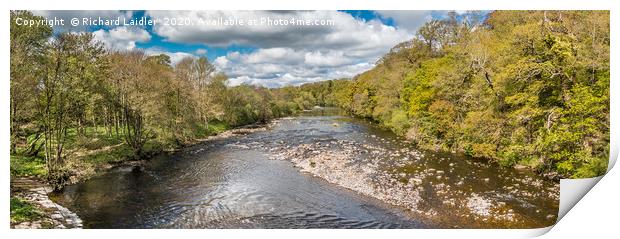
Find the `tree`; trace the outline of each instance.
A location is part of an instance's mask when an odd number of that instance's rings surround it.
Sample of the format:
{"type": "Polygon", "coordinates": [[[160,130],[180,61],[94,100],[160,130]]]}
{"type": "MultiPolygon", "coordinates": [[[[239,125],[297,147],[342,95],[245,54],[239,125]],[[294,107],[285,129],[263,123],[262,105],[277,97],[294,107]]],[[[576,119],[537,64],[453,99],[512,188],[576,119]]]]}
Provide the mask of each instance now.
{"type": "Polygon", "coordinates": [[[405,135],[421,147],[463,152],[470,155],[494,160],[505,166],[517,164],[526,165],[543,172],[555,172],[567,177],[597,176],[606,170],[609,142],[609,11],[493,11],[482,24],[476,12],[459,16],[451,12],[447,18],[432,20],[423,25],[412,40],[397,45],[377,63],[374,68],[355,77],[349,86],[331,95],[337,95],[339,104],[353,114],[370,118],[397,133],[405,135]]]}
{"type": "MultiPolygon", "coordinates": [[[[12,154],[16,153],[16,146],[19,141],[25,141],[26,132],[24,133],[22,127],[36,116],[34,109],[36,105],[35,96],[37,90],[38,82],[44,75],[45,64],[44,57],[47,50],[46,42],[51,35],[52,31],[51,27],[44,25],[26,26],[17,24],[15,19],[20,18],[27,20],[42,20],[42,17],[35,16],[31,13],[27,11],[10,11],[10,16],[11,20],[10,31],[10,122],[11,141],[10,150],[12,154]]],[[[36,141],[32,142],[30,149],[34,149],[40,137],[35,137],[36,141]]]]}
{"type": "MultiPolygon", "coordinates": [[[[114,53],[110,56],[113,63],[111,67],[111,81],[115,86],[115,90],[116,100],[115,105],[119,111],[122,121],[124,141],[133,149],[135,157],[142,157],[144,146],[148,140],[155,136],[153,129],[148,129],[146,112],[150,110],[152,115],[157,115],[156,108],[158,104],[153,104],[156,97],[156,92],[152,90],[155,86],[157,79],[149,78],[147,70],[155,70],[147,68],[147,59],[143,52],[135,51],[134,52],[114,53]]],[[[166,57],[154,57],[149,60],[151,64],[156,65],[167,64],[166,57]]]]}
{"type": "Polygon", "coordinates": [[[40,113],[39,120],[43,128],[45,143],[45,157],[47,164],[49,180],[56,189],[61,188],[68,177],[64,169],[64,148],[71,123],[83,114],[75,114],[83,111],[83,93],[88,91],[89,84],[98,78],[100,61],[103,56],[103,48],[101,44],[93,41],[92,33],[62,33],[51,41],[49,50],[47,52],[45,71],[46,73],[39,84],[40,90],[38,103],[40,113]]]}

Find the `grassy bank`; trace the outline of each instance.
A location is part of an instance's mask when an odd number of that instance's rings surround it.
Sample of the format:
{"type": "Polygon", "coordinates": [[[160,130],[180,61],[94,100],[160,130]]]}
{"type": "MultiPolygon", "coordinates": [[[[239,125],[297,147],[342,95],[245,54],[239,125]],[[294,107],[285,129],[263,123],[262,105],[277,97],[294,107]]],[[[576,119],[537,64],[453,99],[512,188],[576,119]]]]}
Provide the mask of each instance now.
{"type": "Polygon", "coordinates": [[[25,200],[18,197],[10,197],[10,220],[12,224],[15,224],[28,221],[34,221],[41,218],[43,214],[41,210],[31,203],[25,200]]]}
{"type": "MultiPolygon", "coordinates": [[[[173,150],[195,142],[199,139],[218,134],[225,131],[230,128],[226,123],[216,122],[208,125],[208,127],[201,127],[192,132],[191,139],[181,141],[172,137],[158,137],[146,143],[143,150],[142,157],[138,157],[134,154],[134,150],[124,142],[124,136],[122,131],[117,132],[109,131],[102,127],[88,127],[79,132],[75,129],[68,130],[65,154],[65,169],[70,176],[69,184],[81,181],[91,177],[98,172],[113,166],[137,160],[143,160],[161,152],[173,150]]],[[[28,155],[27,148],[31,145],[34,134],[28,137],[29,141],[17,147],[17,152],[9,157],[11,161],[10,166],[11,177],[34,177],[42,181],[46,181],[47,171],[43,148],[34,155],[28,155]]],[[[39,140],[39,145],[44,140],[39,140]]]]}

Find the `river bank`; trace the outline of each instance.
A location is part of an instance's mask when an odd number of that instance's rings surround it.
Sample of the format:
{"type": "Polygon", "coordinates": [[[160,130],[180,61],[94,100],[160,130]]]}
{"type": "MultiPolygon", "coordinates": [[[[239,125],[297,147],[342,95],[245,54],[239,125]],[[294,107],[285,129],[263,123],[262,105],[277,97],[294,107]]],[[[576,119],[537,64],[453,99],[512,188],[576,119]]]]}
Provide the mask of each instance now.
{"type": "MultiPolygon", "coordinates": [[[[82,221],[75,213],[64,207],[53,202],[47,195],[53,191],[52,187],[46,184],[44,178],[43,165],[39,165],[31,163],[20,167],[14,167],[14,159],[12,156],[12,171],[27,172],[16,175],[11,175],[10,191],[10,195],[12,203],[11,212],[11,228],[22,229],[29,229],[52,228],[58,229],[71,228],[82,228],[82,221]],[[14,220],[14,214],[18,214],[26,210],[25,216],[19,216],[19,220],[14,220]],[[39,173],[29,174],[33,172],[39,173]]],[[[161,154],[170,154],[193,145],[200,144],[215,140],[219,140],[238,135],[251,133],[265,130],[265,124],[259,125],[248,125],[222,131],[214,135],[194,140],[178,147],[166,150],[155,150],[145,152],[146,157],[138,159],[131,157],[123,157],[116,160],[108,161],[102,161],[85,165],[85,163],[75,164],[75,160],[71,161],[75,172],[66,185],[71,185],[83,182],[98,175],[104,174],[109,171],[116,168],[130,168],[137,171],[141,170],[151,157],[161,154]]],[[[97,153],[98,154],[109,152],[119,145],[114,146],[106,146],[88,153],[82,153],[80,156],[97,153]]]]}
{"type": "Polygon", "coordinates": [[[25,178],[19,178],[11,179],[11,214],[17,213],[21,214],[18,220],[14,220],[13,214],[10,227],[17,229],[32,229],[51,228],[55,229],[76,228],[82,228],[82,220],[74,213],[62,206],[51,201],[48,195],[53,189],[35,178],[25,178]]]}
{"type": "MultiPolygon", "coordinates": [[[[553,224],[557,213],[553,210],[542,210],[531,204],[539,198],[547,198],[553,201],[559,201],[559,182],[540,176],[526,169],[505,168],[485,160],[454,154],[420,150],[381,129],[377,129],[363,134],[357,134],[352,138],[331,137],[309,142],[304,142],[294,147],[287,146],[286,142],[279,142],[270,150],[272,159],[286,160],[291,162],[301,171],[354,191],[406,209],[416,217],[438,224],[482,228],[505,227],[516,228],[525,228],[532,225],[543,227],[553,224]]],[[[349,126],[353,123],[373,127],[364,121],[345,118],[344,122],[335,122],[323,127],[334,130],[349,126]]],[[[290,124],[286,120],[274,122],[276,124],[290,124]]]]}
{"type": "MultiPolygon", "coordinates": [[[[307,173],[358,193],[381,200],[392,205],[406,208],[415,217],[438,224],[451,224],[459,227],[460,222],[468,219],[469,225],[478,228],[494,228],[508,225],[512,228],[520,228],[530,224],[536,224],[542,227],[550,225],[557,216],[553,213],[543,215],[547,222],[537,222],[515,211],[514,205],[504,202],[496,202],[488,192],[478,193],[458,188],[468,181],[476,181],[483,185],[492,185],[491,179],[472,175],[465,176],[453,175],[456,165],[464,162],[450,162],[448,169],[437,169],[430,167],[413,172],[407,170],[409,165],[424,159],[424,154],[417,151],[403,150],[392,152],[384,148],[345,140],[343,141],[319,142],[312,144],[303,144],[296,148],[276,149],[271,159],[289,160],[303,173],[307,173]],[[381,162],[386,156],[392,157],[397,167],[386,166],[386,162],[381,162]],[[429,204],[442,205],[442,208],[429,208],[429,204]],[[436,202],[430,202],[425,198],[432,197],[436,202]],[[364,154],[371,154],[367,158],[364,154]],[[359,158],[364,158],[362,163],[359,158]]],[[[559,184],[542,189],[544,180],[526,177],[511,185],[500,188],[512,194],[530,198],[538,196],[559,200],[559,184]],[[521,191],[523,187],[540,187],[540,192],[521,191]]],[[[537,214],[541,214],[541,210],[535,210],[537,214]]]]}
{"type": "Polygon", "coordinates": [[[54,195],[53,200],[83,216],[87,228],[357,228],[362,227],[415,228],[423,227],[444,228],[531,228],[552,225],[557,215],[559,184],[528,171],[502,167],[469,157],[431,152],[417,149],[401,141],[391,133],[350,117],[320,114],[282,118],[273,121],[265,127],[239,137],[221,135],[207,143],[190,146],[147,162],[136,172],[131,167],[117,168],[86,182],[67,187],[64,191],[54,195]],[[374,205],[378,210],[376,215],[359,216],[367,205],[374,205]],[[395,217],[386,215],[394,213],[408,215],[395,217]],[[349,204],[357,199],[365,202],[349,204]],[[386,216],[392,219],[379,219],[386,216]]]}

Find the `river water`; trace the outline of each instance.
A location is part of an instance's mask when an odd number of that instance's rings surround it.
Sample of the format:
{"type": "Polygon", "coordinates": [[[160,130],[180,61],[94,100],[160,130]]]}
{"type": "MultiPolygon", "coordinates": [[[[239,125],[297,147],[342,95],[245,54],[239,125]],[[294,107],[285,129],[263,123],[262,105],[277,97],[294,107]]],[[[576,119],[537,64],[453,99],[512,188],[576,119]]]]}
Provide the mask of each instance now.
{"type": "Polygon", "coordinates": [[[342,115],[331,110],[318,110],[303,115],[274,121],[263,131],[211,140],[168,154],[159,155],[146,163],[141,170],[134,170],[130,167],[118,167],[84,182],[66,187],[64,191],[50,195],[53,200],[77,213],[83,219],[85,228],[529,228],[549,226],[555,222],[558,208],[559,184],[542,178],[530,172],[500,167],[494,164],[463,156],[418,150],[391,133],[376,127],[365,121],[342,115]]]}

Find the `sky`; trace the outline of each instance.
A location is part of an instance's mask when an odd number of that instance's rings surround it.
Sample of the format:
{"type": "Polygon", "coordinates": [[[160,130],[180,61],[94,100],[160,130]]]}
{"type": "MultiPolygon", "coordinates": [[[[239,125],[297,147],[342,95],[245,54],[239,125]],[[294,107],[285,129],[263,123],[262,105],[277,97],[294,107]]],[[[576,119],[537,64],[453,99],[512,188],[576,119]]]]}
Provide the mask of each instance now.
{"type": "Polygon", "coordinates": [[[153,25],[122,25],[97,26],[81,24],[75,27],[65,26],[54,26],[55,32],[70,31],[89,31],[110,50],[141,50],[150,55],[163,54],[170,55],[173,65],[186,57],[207,57],[218,69],[229,77],[228,85],[250,84],[271,87],[279,87],[287,85],[297,85],[317,81],[352,77],[372,68],[380,57],[387,53],[394,45],[413,38],[418,28],[430,19],[446,17],[447,11],[249,11],[111,11],[32,11],[37,15],[49,18],[55,17],[65,19],[68,23],[71,18],[112,19],[120,18],[126,21],[143,18],[158,21],[153,25]],[[311,21],[313,23],[303,25],[295,24],[277,25],[268,21],[285,20],[311,21]],[[224,24],[222,20],[231,20],[235,24],[224,24]],[[170,19],[177,19],[177,25],[173,25],[170,19]],[[189,24],[180,27],[179,22],[189,24]],[[250,21],[254,21],[254,25],[249,25],[250,21]],[[246,24],[239,24],[241,20],[246,24]]]}

